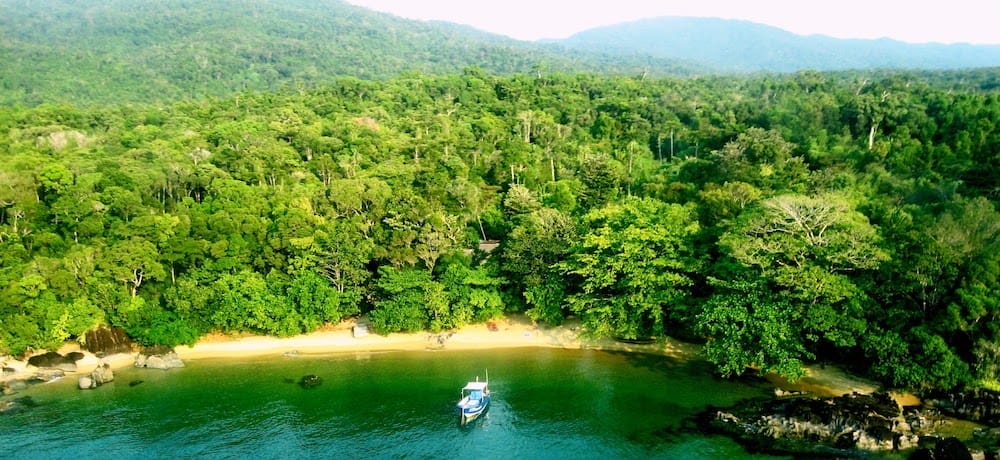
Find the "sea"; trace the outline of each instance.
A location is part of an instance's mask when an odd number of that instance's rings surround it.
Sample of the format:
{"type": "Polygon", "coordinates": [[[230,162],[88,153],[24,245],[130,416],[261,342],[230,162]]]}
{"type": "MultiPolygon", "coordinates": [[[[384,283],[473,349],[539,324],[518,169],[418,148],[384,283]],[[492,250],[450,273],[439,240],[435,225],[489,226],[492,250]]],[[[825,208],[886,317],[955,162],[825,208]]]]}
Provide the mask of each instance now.
{"type": "Polygon", "coordinates": [[[115,380],[96,389],[79,390],[74,376],[30,387],[14,397],[26,402],[24,409],[0,415],[0,457],[11,459],[369,459],[712,459],[781,458],[747,452],[730,438],[694,431],[689,419],[710,405],[725,406],[741,399],[772,394],[767,382],[751,380],[732,381],[717,377],[708,363],[653,354],[546,348],[515,349],[363,352],[188,360],[185,368],[165,370],[125,368],[115,370],[115,380]],[[455,407],[462,386],[475,379],[488,380],[493,397],[487,413],[469,424],[460,425],[455,407]],[[310,388],[299,383],[309,374],[319,377],[320,384],[310,388]]]}

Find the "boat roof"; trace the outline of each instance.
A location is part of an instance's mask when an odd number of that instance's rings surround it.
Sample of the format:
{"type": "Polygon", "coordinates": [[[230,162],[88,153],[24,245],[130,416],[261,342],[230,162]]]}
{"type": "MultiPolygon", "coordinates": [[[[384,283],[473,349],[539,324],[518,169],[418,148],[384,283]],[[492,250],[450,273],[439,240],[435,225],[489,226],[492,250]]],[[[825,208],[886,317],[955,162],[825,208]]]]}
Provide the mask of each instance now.
{"type": "Polygon", "coordinates": [[[466,386],[462,389],[465,390],[485,390],[487,386],[487,382],[481,382],[475,381],[477,382],[468,382],[466,386]]]}

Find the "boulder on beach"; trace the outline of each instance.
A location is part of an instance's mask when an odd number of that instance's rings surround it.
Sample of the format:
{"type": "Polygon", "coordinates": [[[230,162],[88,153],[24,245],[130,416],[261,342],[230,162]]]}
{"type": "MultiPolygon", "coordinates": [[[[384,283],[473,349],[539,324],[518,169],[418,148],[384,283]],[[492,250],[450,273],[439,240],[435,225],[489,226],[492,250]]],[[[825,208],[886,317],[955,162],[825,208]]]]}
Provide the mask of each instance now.
{"type": "Polygon", "coordinates": [[[40,368],[60,369],[66,372],[73,372],[77,370],[76,362],[84,357],[83,353],[76,352],[70,353],[64,356],[57,352],[51,351],[42,354],[33,356],[28,359],[28,364],[40,368]]]}
{"type": "Polygon", "coordinates": [[[111,328],[102,326],[87,332],[86,337],[86,349],[91,352],[100,357],[123,353],[131,353],[133,350],[133,344],[124,330],[120,328],[111,328]]]}
{"type": "Polygon", "coordinates": [[[182,368],[186,366],[174,351],[170,349],[151,349],[149,350],[144,350],[137,355],[135,361],[135,367],[140,368],[160,369],[165,370],[173,368],[182,368]]]}

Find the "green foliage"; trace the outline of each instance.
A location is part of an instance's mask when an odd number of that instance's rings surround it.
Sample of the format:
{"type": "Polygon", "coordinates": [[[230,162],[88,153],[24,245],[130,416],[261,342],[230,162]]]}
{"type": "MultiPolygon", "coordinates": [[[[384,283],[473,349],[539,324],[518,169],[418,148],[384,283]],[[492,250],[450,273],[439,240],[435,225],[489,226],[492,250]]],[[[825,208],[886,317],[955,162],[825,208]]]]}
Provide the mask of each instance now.
{"type": "Polygon", "coordinates": [[[210,319],[214,325],[224,330],[256,333],[280,336],[290,336],[301,332],[301,316],[292,307],[286,298],[272,292],[265,278],[255,272],[243,271],[234,274],[224,275],[215,282],[213,288],[214,293],[211,303],[216,307],[210,319]]]}
{"type": "Polygon", "coordinates": [[[706,341],[706,355],[727,375],[755,366],[795,378],[808,360],[851,361],[889,384],[916,387],[961,385],[995,376],[997,331],[997,210],[1000,97],[985,74],[811,74],[730,78],[668,79],[549,74],[499,77],[469,68],[460,75],[431,77],[413,73],[386,81],[339,79],[324,87],[276,93],[251,93],[158,106],[73,107],[60,104],[0,109],[0,348],[17,354],[79,338],[86,328],[104,322],[122,326],[141,344],[186,344],[212,330],[289,336],[366,312],[376,332],[446,330],[520,310],[535,321],[558,324],[574,313],[594,335],[629,337],[680,335],[706,341]]]}
{"type": "Polygon", "coordinates": [[[592,211],[585,218],[588,231],[571,257],[559,265],[565,272],[579,278],[579,291],[570,295],[568,301],[571,310],[581,315],[585,326],[595,335],[637,338],[665,334],[665,319],[670,308],[690,295],[687,289],[693,284],[692,276],[701,265],[693,247],[693,238],[699,228],[691,209],[675,204],[667,204],[651,198],[629,198],[621,205],[614,205],[592,211]]]}
{"type": "Polygon", "coordinates": [[[374,332],[385,335],[394,332],[414,332],[431,328],[441,329],[448,317],[450,309],[442,285],[432,279],[427,271],[416,269],[396,269],[389,267],[383,267],[379,271],[380,276],[375,284],[375,307],[368,315],[374,332]]]}
{"type": "Polygon", "coordinates": [[[800,321],[796,309],[778,294],[762,279],[726,281],[711,280],[718,290],[706,303],[705,310],[696,318],[698,331],[708,338],[703,352],[708,360],[714,363],[723,375],[742,375],[747,368],[756,368],[763,372],[775,372],[791,380],[804,376],[803,362],[814,357],[807,350],[796,323],[800,321]]]}
{"type": "MultiPolygon", "coordinates": [[[[143,102],[226,96],[242,91],[279,91],[315,86],[341,76],[378,80],[410,72],[455,74],[472,65],[492,73],[523,73],[538,69],[638,73],[650,68],[670,75],[691,70],[671,60],[574,51],[552,46],[528,43],[442,24],[404,19],[333,0],[295,0],[257,2],[250,5],[238,0],[197,1],[165,0],[154,2],[123,0],[56,2],[43,5],[36,2],[13,0],[4,3],[0,29],[5,31],[4,55],[8,64],[0,68],[0,103],[33,105],[54,100],[78,103],[143,102]]],[[[162,124],[163,119],[144,113],[146,124],[162,124]]]]}

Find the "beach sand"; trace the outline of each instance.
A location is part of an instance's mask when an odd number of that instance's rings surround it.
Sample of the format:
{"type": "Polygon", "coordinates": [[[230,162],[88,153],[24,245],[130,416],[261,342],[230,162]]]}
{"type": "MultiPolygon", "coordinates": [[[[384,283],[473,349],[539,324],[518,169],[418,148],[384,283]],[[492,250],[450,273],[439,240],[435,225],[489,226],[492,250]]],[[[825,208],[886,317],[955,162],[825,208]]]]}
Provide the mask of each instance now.
{"type": "MultiPolygon", "coordinates": [[[[592,339],[581,337],[581,326],[578,320],[572,319],[560,326],[552,327],[537,325],[522,315],[513,315],[495,322],[495,329],[483,324],[468,325],[457,330],[438,333],[395,333],[384,336],[372,333],[359,337],[354,337],[353,328],[356,324],[354,319],[325,327],[313,333],[284,338],[250,335],[209,334],[192,346],[177,346],[174,350],[182,360],[188,360],[277,355],[289,353],[308,354],[351,352],[417,351],[424,350],[464,350],[533,347],[549,347],[571,349],[609,350],[663,355],[683,360],[700,358],[700,346],[672,339],[648,344],[631,344],[609,339],[592,339]]],[[[790,392],[803,392],[818,396],[835,396],[853,392],[870,393],[879,389],[878,385],[834,368],[808,367],[806,378],[792,384],[777,376],[766,376],[776,388],[790,392]]],[[[75,351],[83,352],[84,358],[77,361],[77,372],[68,372],[67,376],[88,374],[99,366],[107,364],[113,369],[134,365],[136,353],[120,354],[100,358],[80,348],[77,343],[69,343],[57,351],[64,354],[75,351]]],[[[5,367],[14,368],[15,374],[2,377],[1,381],[29,377],[36,369],[25,362],[7,358],[2,360],[5,367]]],[[[912,396],[900,395],[897,400],[906,398],[906,403],[913,404],[912,396]]]]}

